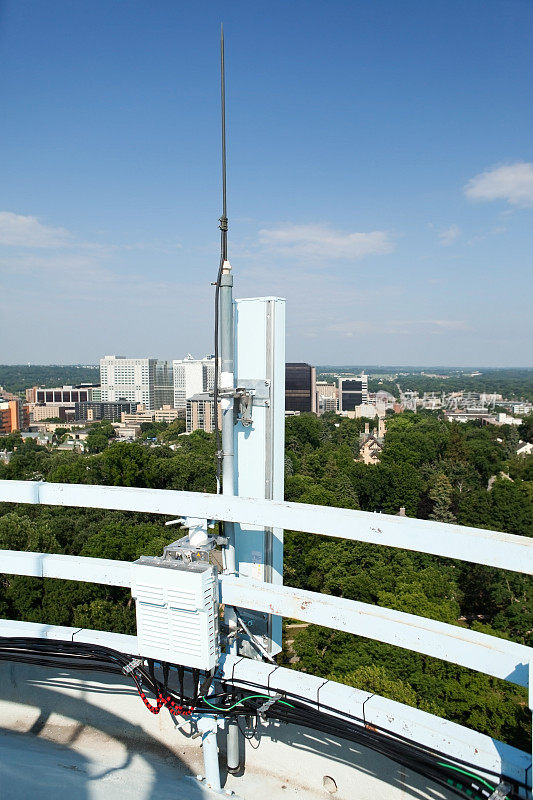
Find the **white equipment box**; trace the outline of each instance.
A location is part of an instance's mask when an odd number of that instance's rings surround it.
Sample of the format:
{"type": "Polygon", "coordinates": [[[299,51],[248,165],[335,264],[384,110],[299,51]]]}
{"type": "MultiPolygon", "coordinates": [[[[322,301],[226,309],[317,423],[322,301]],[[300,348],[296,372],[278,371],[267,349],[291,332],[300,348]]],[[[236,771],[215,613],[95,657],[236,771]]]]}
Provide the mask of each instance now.
{"type": "Polygon", "coordinates": [[[204,562],[185,563],[158,557],[143,556],[132,564],[132,595],[136,600],[137,633],[139,654],[143,657],[203,670],[212,670],[216,665],[219,654],[218,629],[218,585],[216,571],[212,565],[204,562]]]}

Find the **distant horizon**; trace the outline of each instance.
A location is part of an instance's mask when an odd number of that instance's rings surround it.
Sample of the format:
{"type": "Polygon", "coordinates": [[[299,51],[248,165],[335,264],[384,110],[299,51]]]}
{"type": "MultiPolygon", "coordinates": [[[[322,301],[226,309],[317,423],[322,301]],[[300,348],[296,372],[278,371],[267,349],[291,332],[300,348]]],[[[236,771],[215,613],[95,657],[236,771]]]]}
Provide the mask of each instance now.
{"type": "MultiPolygon", "coordinates": [[[[386,364],[370,363],[366,364],[348,363],[337,364],[327,363],[319,364],[306,360],[301,362],[295,361],[286,363],[309,363],[317,369],[323,369],[330,368],[334,369],[353,368],[358,370],[377,369],[386,369],[425,370],[429,369],[440,370],[520,370],[533,371],[533,366],[523,366],[519,365],[505,366],[472,364],[466,365],[436,364],[386,364]]],[[[0,364],[0,367],[45,367],[100,368],[99,363],[83,362],[5,362],[0,364]]],[[[159,360],[178,360],[178,358],[161,358],[157,356],[150,356],[139,355],[125,357],[130,358],[155,358],[159,360]]]]}

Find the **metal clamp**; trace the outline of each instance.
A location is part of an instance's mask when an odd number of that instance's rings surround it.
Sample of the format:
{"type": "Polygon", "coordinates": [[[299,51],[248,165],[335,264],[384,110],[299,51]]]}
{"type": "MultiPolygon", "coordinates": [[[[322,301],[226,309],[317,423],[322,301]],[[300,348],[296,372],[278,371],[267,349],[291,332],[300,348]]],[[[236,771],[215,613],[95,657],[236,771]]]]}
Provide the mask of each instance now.
{"type": "MultiPolygon", "coordinates": [[[[253,406],[264,406],[268,407],[270,404],[270,381],[259,379],[243,379],[238,382],[237,388],[220,388],[217,393],[219,398],[229,398],[234,400],[233,413],[234,411],[234,424],[240,423],[245,427],[250,427],[252,424],[252,410],[253,406]]],[[[210,397],[214,397],[214,391],[209,392],[210,397]]]]}
{"type": "Polygon", "coordinates": [[[270,381],[266,380],[248,379],[244,380],[240,380],[236,390],[235,417],[235,423],[240,422],[245,427],[250,427],[252,424],[252,412],[253,406],[261,406],[265,407],[270,405],[270,381]]]}
{"type": "Polygon", "coordinates": [[[133,672],[140,666],[143,664],[143,660],[138,658],[133,658],[128,664],[124,666],[122,670],[124,674],[128,675],[133,672]]]}
{"type": "Polygon", "coordinates": [[[511,791],[513,787],[509,783],[505,781],[501,781],[500,783],[489,797],[488,800],[504,800],[511,791]]]}
{"type": "Polygon", "coordinates": [[[269,708],[279,700],[281,699],[282,695],[280,694],[275,694],[268,700],[264,703],[257,709],[257,713],[265,720],[265,715],[269,708]]]}

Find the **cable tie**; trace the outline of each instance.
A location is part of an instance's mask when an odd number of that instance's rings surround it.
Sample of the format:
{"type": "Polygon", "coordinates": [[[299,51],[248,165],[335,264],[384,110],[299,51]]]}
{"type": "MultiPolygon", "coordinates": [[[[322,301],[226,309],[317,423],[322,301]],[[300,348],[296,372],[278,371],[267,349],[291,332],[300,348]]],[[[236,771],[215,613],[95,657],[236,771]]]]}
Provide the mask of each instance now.
{"type": "Polygon", "coordinates": [[[510,784],[505,781],[501,781],[489,797],[488,800],[504,800],[511,791],[512,788],[510,784]]]}
{"type": "Polygon", "coordinates": [[[257,709],[257,712],[264,720],[266,711],[279,700],[281,699],[282,695],[280,694],[274,694],[270,699],[265,702],[257,709]]]}
{"type": "Polygon", "coordinates": [[[143,660],[138,658],[133,658],[129,663],[122,668],[123,673],[127,675],[134,671],[136,669],[143,664],[143,660]]]}

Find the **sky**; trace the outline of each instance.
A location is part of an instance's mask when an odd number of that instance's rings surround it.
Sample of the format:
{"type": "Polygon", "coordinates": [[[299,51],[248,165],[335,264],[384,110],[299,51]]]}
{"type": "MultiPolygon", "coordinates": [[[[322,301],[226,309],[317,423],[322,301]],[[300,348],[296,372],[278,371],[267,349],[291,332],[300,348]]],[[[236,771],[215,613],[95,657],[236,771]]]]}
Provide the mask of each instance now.
{"type": "Polygon", "coordinates": [[[195,2],[116,0],[0,0],[0,363],[95,363],[105,354],[175,358],[213,352],[213,286],[219,259],[220,174],[219,25],[224,22],[226,45],[229,246],[237,297],[276,295],[287,300],[287,360],[326,364],[399,364],[465,366],[531,366],[533,212],[533,3],[528,0],[399,0],[195,2]]]}

